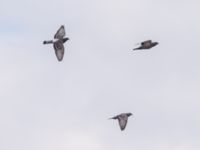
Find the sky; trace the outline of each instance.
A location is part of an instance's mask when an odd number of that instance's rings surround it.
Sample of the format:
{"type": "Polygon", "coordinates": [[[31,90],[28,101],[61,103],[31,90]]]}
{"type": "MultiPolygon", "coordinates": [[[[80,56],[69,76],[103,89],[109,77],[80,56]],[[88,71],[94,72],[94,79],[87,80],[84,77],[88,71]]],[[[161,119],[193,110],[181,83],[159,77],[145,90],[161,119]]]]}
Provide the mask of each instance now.
{"type": "Polygon", "coordinates": [[[0,146],[0,150],[107,150],[192,150],[200,150],[200,91],[200,71],[199,67],[200,61],[199,57],[200,21],[200,2],[196,0],[86,0],[59,0],[55,1],[23,0],[14,1],[8,0],[0,0],[0,49],[1,53],[0,58],[0,146]],[[66,35],[70,40],[65,43],[65,55],[62,62],[58,62],[52,46],[42,44],[43,41],[52,39],[57,30],[61,25],[65,25],[66,35]],[[120,131],[117,121],[107,119],[123,112],[130,112],[134,114],[129,119],[125,131],[120,131]],[[159,42],[158,46],[146,51],[132,51],[140,42],[149,39],[159,42]]]}

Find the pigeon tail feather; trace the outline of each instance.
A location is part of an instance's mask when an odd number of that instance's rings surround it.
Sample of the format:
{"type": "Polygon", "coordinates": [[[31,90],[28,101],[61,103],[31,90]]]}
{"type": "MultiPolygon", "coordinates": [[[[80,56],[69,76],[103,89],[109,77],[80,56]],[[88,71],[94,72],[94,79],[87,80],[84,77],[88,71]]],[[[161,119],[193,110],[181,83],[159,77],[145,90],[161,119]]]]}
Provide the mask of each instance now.
{"type": "Polygon", "coordinates": [[[54,42],[51,40],[49,41],[44,41],[43,44],[52,44],[54,42]]]}

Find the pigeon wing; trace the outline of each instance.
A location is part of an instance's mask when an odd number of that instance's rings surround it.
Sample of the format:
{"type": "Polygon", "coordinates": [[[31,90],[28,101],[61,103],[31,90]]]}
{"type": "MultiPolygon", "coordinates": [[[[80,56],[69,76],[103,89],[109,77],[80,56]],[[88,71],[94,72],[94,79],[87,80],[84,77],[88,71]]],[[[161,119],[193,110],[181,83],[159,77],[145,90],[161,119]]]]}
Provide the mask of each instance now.
{"type": "Polygon", "coordinates": [[[123,130],[125,129],[128,119],[128,117],[126,116],[119,116],[118,118],[120,129],[123,130]]]}
{"type": "Polygon", "coordinates": [[[142,45],[151,44],[152,42],[152,40],[147,40],[145,41],[144,41],[140,44],[142,45]]]}
{"type": "Polygon", "coordinates": [[[65,29],[63,25],[58,29],[58,30],[54,36],[54,39],[63,39],[63,38],[65,35],[65,29]]]}
{"type": "Polygon", "coordinates": [[[113,116],[115,117],[109,118],[110,119],[118,119],[118,116],[113,116]]]}
{"type": "Polygon", "coordinates": [[[54,47],[55,53],[57,57],[58,61],[62,61],[64,54],[64,46],[62,42],[63,41],[58,40],[56,43],[55,41],[53,45],[54,47]]]}

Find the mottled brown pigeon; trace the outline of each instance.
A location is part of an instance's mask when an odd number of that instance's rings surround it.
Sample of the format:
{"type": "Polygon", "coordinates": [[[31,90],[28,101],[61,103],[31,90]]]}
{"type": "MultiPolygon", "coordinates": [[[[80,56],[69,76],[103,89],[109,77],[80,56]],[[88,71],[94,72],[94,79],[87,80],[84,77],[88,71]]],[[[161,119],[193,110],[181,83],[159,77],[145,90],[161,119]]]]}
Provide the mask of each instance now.
{"type": "Polygon", "coordinates": [[[141,46],[137,48],[133,49],[134,50],[140,50],[145,49],[149,49],[157,45],[159,43],[157,42],[152,42],[151,40],[148,40],[141,42],[141,46]]]}
{"type": "Polygon", "coordinates": [[[128,121],[128,117],[132,115],[132,113],[124,113],[120,114],[109,119],[118,119],[119,125],[121,130],[123,131],[125,128],[128,121]]]}
{"type": "Polygon", "coordinates": [[[58,61],[62,61],[62,60],[64,56],[64,47],[63,43],[64,43],[68,40],[70,39],[68,37],[64,38],[65,34],[65,29],[63,24],[58,30],[54,36],[54,39],[56,40],[44,41],[43,44],[53,44],[53,45],[55,52],[55,53],[57,57],[58,61]]]}

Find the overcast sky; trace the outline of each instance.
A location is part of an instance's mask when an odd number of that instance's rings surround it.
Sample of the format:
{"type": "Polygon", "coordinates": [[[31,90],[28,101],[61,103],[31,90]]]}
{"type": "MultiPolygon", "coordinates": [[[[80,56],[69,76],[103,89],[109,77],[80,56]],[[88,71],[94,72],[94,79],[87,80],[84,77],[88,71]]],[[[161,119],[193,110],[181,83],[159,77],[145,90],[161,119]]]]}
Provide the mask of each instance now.
{"type": "Polygon", "coordinates": [[[200,144],[200,52],[199,42],[200,36],[200,2],[196,0],[94,0],[42,0],[20,0],[16,1],[10,0],[0,0],[0,52],[0,150],[7,150],[200,150],[200,144]],[[42,45],[43,40],[51,40],[60,25],[65,25],[66,35],[71,40],[65,43],[65,55],[62,62],[57,61],[52,45],[42,45]],[[121,132],[117,122],[108,118],[123,112],[132,112],[134,117],[130,117],[125,131],[121,132]],[[131,51],[136,47],[138,42],[149,39],[159,42],[159,45],[147,51],[131,51]]]}

